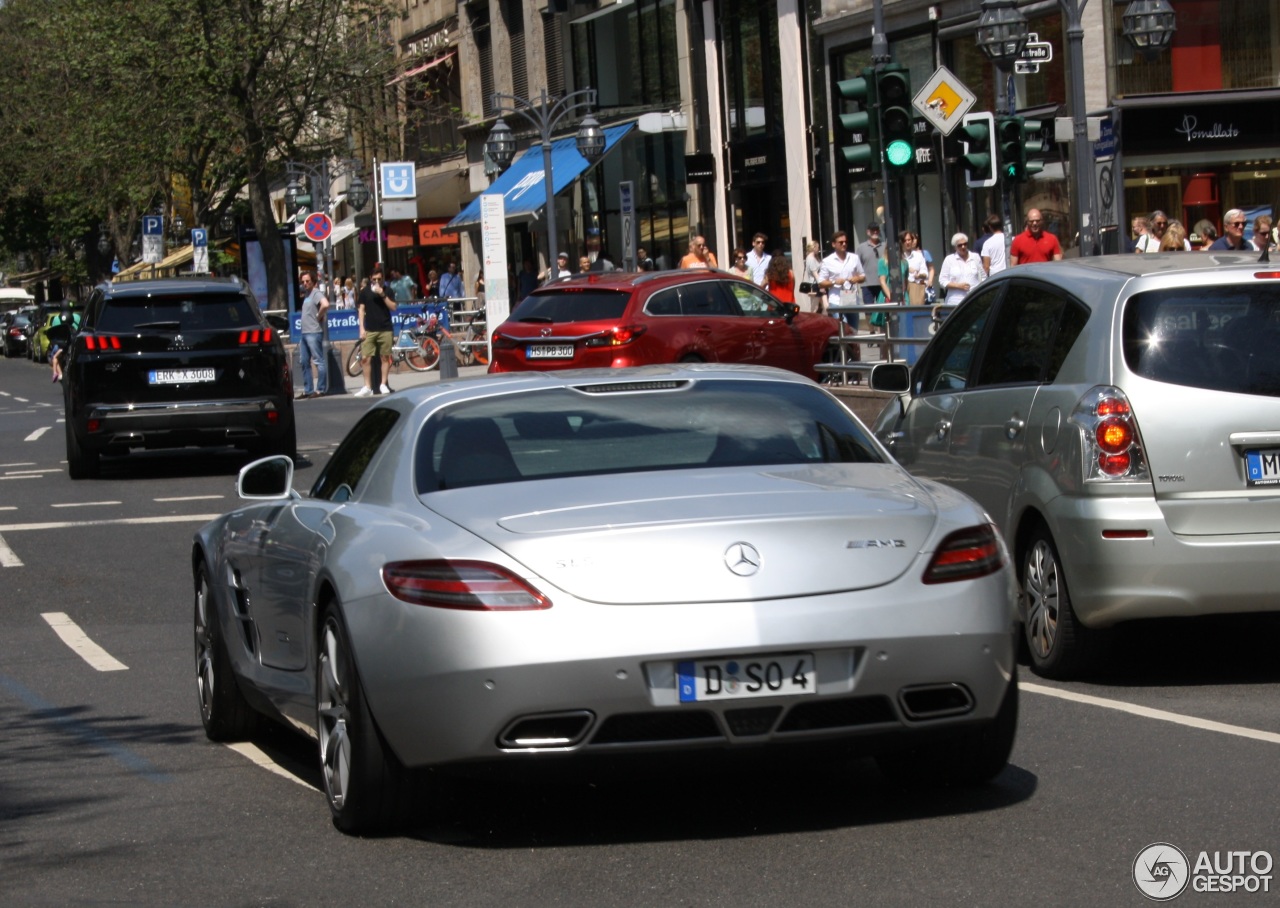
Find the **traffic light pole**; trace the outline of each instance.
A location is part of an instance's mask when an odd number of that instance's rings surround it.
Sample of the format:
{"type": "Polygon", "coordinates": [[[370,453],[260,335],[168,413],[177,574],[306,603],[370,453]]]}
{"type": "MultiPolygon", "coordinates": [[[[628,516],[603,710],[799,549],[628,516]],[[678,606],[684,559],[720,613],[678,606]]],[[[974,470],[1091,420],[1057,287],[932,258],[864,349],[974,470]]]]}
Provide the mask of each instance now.
{"type": "MultiPolygon", "coordinates": [[[[902,283],[897,246],[897,235],[895,214],[898,204],[896,189],[896,179],[891,178],[887,161],[883,158],[885,141],[880,141],[882,189],[884,200],[884,222],[881,226],[885,253],[889,274],[888,282],[893,299],[905,303],[905,288],[902,283]]],[[[872,51],[873,80],[878,82],[880,74],[891,60],[884,22],[883,0],[874,0],[872,51]]],[[[878,96],[874,116],[879,120],[883,102],[878,96]]],[[[878,282],[878,275],[867,275],[866,280],[878,282]]],[[[884,137],[882,123],[878,133],[884,137]]]]}
{"type": "Polygon", "coordinates": [[[1079,212],[1079,248],[1081,256],[1097,254],[1093,196],[1093,155],[1087,132],[1087,125],[1083,62],[1083,28],[1081,22],[1081,12],[1088,0],[1059,0],[1066,17],[1066,33],[1068,41],[1068,66],[1070,82],[1073,141],[1071,152],[1071,164],[1075,182],[1079,212]]]}

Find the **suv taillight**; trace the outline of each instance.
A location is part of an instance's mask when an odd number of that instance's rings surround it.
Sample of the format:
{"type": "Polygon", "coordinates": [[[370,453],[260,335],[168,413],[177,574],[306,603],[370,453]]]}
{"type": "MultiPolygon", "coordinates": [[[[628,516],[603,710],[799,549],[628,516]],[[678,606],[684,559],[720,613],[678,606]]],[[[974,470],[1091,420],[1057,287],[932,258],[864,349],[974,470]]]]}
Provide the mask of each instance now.
{"type": "Polygon", "coordinates": [[[239,337],[239,343],[241,346],[271,343],[274,333],[271,327],[263,328],[247,329],[240,332],[239,337]]]}
{"type": "Polygon", "coordinates": [[[1132,407],[1126,396],[1119,388],[1112,386],[1096,386],[1084,395],[1077,404],[1070,419],[1081,429],[1084,480],[1088,482],[1115,481],[1151,481],[1132,407]]]}
{"type": "Polygon", "coordinates": [[[89,334],[81,336],[84,343],[84,348],[89,351],[98,351],[121,350],[121,343],[119,337],[112,335],[94,335],[89,334]]]}

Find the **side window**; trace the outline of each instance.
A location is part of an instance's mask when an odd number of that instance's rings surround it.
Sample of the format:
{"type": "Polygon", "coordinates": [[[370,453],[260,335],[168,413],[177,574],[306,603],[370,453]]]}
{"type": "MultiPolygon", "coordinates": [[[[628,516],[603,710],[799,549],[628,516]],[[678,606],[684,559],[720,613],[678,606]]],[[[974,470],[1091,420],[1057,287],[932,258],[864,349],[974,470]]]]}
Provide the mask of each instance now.
{"type": "Polygon", "coordinates": [[[717,282],[706,280],[679,286],[678,290],[681,300],[683,314],[691,317],[726,316],[732,314],[726,298],[717,282]]]}
{"type": "Polygon", "coordinates": [[[777,314],[775,301],[763,291],[751,286],[736,282],[731,282],[726,285],[737,302],[743,315],[758,317],[765,317],[777,314]]]}
{"type": "Polygon", "coordinates": [[[1045,383],[1052,383],[1068,354],[1083,331],[1090,315],[1090,310],[1075,300],[1068,300],[1063,312],[1061,320],[1050,351],[1049,366],[1044,378],[1045,383]]]}
{"type": "Polygon", "coordinates": [[[94,290],[91,294],[85,308],[85,313],[84,322],[86,327],[95,327],[99,316],[103,298],[101,291],[94,290]]]}
{"type": "Polygon", "coordinates": [[[962,390],[970,386],[975,354],[993,305],[1000,295],[1000,287],[994,287],[986,290],[979,290],[943,323],[938,335],[930,344],[915,377],[916,393],[962,390]]]}
{"type": "Polygon", "coordinates": [[[323,472],[317,479],[310,492],[312,498],[340,502],[348,500],[354,496],[367,469],[384,440],[400,417],[396,411],[386,408],[376,408],[365,415],[349,433],[337,449],[323,472]]]}
{"type": "Polygon", "coordinates": [[[645,312],[652,316],[680,316],[680,300],[677,288],[669,288],[654,293],[647,301],[645,305],[645,312]]]}
{"type": "Polygon", "coordinates": [[[1043,284],[1012,283],[1006,293],[992,326],[975,384],[988,385],[1040,382],[1048,365],[1052,343],[1066,303],[1066,299],[1043,284]]]}

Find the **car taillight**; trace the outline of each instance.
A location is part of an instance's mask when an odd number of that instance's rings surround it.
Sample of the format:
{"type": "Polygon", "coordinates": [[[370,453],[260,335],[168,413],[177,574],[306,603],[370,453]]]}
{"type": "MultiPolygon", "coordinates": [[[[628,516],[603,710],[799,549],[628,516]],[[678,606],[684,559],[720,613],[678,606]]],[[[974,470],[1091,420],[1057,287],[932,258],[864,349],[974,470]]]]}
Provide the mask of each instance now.
{"type": "Polygon", "coordinates": [[[508,350],[517,348],[521,343],[514,338],[500,334],[495,334],[492,340],[492,345],[495,350],[508,350]]]}
{"type": "Polygon", "coordinates": [[[584,347],[621,346],[632,342],[645,332],[647,326],[641,325],[617,326],[606,333],[589,338],[584,343],[584,347]]]}
{"type": "Polygon", "coordinates": [[[1119,388],[1112,386],[1095,386],[1082,397],[1072,413],[1071,419],[1082,431],[1084,481],[1149,481],[1150,477],[1142,447],[1135,417],[1127,397],[1119,388]]]}
{"type": "Polygon", "coordinates": [[[84,346],[87,351],[96,351],[121,350],[121,343],[118,336],[93,335],[83,335],[84,346]]]}
{"type": "Polygon", "coordinates": [[[988,524],[956,531],[948,535],[937,548],[924,573],[922,580],[925,584],[945,583],[978,578],[996,572],[1005,564],[1004,552],[993,526],[988,524]]]}
{"type": "Polygon", "coordinates": [[[265,328],[253,329],[247,329],[240,332],[239,337],[239,343],[241,346],[250,345],[256,345],[262,343],[270,343],[274,335],[273,329],[270,327],[265,328]]]}
{"type": "Polygon", "coordinates": [[[485,562],[436,560],[390,562],[382,568],[382,577],[388,591],[396,598],[411,604],[450,609],[495,611],[548,609],[552,606],[549,599],[506,569],[485,562]]]}

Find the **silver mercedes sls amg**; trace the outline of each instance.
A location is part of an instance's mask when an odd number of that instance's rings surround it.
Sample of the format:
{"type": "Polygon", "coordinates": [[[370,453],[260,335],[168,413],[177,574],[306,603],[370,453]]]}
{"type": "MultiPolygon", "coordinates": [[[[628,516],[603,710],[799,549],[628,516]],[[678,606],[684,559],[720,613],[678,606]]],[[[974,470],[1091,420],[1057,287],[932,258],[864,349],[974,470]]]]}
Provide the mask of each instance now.
{"type": "Polygon", "coordinates": [[[717,754],[822,745],[869,754],[896,780],[976,784],[996,776],[1008,762],[1017,720],[1015,589],[1004,544],[980,507],[947,486],[909,476],[834,396],[801,376],[766,368],[690,364],[636,369],[525,373],[437,383],[383,398],[358,421],[305,495],[292,489],[293,461],[271,456],[246,466],[236,482],[242,505],[198,531],[192,553],[196,677],[203,725],[214,741],[248,736],[264,715],[315,736],[326,795],[337,828],[361,833],[393,828],[421,809],[419,768],[523,767],[621,754],[717,754]]]}

